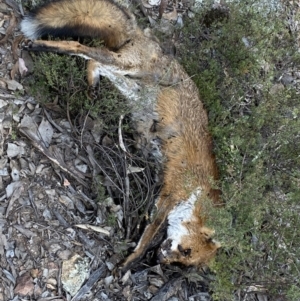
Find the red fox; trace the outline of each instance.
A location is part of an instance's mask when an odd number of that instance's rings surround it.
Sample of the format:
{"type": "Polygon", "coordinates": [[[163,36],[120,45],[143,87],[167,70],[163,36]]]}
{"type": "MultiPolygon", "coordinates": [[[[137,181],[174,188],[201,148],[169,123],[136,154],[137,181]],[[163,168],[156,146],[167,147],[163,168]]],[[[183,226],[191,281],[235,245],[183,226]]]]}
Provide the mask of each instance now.
{"type": "Polygon", "coordinates": [[[92,88],[98,83],[100,75],[107,77],[127,99],[132,111],[132,118],[136,125],[136,129],[140,136],[139,144],[163,160],[163,185],[156,203],[157,211],[152,217],[152,222],[147,226],[134,251],[123,263],[124,272],[144,256],[155,236],[167,221],[167,237],[160,247],[158,253],[158,258],[161,263],[179,262],[185,265],[200,266],[209,262],[214,256],[220,244],[212,239],[214,231],[205,227],[207,217],[203,208],[208,199],[216,206],[220,205],[219,190],[213,188],[213,182],[219,177],[212,149],[211,137],[208,131],[208,120],[196,86],[190,77],[175,59],[164,54],[157,40],[151,34],[149,30],[142,31],[137,25],[134,15],[128,10],[109,0],[62,0],[48,3],[32,12],[21,21],[21,29],[25,36],[33,40],[31,46],[33,50],[49,51],[83,57],[88,60],[88,83],[92,88]],[[89,47],[74,41],[55,41],[35,40],[46,35],[57,37],[88,37],[102,39],[104,47],[89,47]]]}

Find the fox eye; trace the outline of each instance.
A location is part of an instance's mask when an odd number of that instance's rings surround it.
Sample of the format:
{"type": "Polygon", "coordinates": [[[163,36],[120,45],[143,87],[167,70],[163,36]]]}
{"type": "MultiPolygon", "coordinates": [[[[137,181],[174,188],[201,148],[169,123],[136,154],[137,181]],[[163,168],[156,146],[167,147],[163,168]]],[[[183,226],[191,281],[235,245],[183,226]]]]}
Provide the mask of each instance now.
{"type": "Polygon", "coordinates": [[[191,250],[190,248],[186,249],[182,249],[184,248],[180,245],[178,245],[178,249],[181,254],[185,257],[190,256],[191,254],[191,250]]]}
{"type": "Polygon", "coordinates": [[[191,249],[190,248],[185,250],[184,251],[184,255],[186,256],[190,256],[191,254],[191,249]]]}

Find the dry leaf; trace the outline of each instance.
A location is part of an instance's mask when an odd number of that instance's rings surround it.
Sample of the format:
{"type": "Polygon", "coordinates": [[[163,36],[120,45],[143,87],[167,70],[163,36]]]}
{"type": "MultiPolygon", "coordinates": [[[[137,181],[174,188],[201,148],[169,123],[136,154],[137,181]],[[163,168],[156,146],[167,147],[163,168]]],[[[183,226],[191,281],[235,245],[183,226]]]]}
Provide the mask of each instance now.
{"type": "Polygon", "coordinates": [[[109,231],[108,231],[101,227],[97,226],[90,225],[86,224],[78,224],[74,226],[76,226],[76,227],[87,230],[92,230],[97,232],[102,233],[108,236],[110,235],[109,231]]]}
{"type": "Polygon", "coordinates": [[[142,172],[145,168],[130,166],[132,165],[128,165],[127,172],[127,174],[133,173],[142,172]]]}
{"type": "Polygon", "coordinates": [[[38,128],[39,134],[43,141],[45,146],[48,148],[51,142],[52,137],[54,132],[53,128],[49,122],[44,118],[43,118],[38,128]]]}
{"type": "Polygon", "coordinates": [[[16,37],[15,37],[12,44],[11,51],[12,49],[13,58],[15,61],[18,60],[19,54],[18,56],[19,49],[19,45],[23,39],[24,38],[23,35],[21,35],[16,37]]]}
{"type": "Polygon", "coordinates": [[[26,75],[24,74],[26,74],[28,70],[25,64],[25,61],[21,58],[19,58],[18,61],[19,72],[22,77],[26,75]]]}
{"type": "Polygon", "coordinates": [[[19,62],[17,61],[14,65],[11,71],[10,70],[11,79],[14,80],[16,74],[18,73],[19,69],[19,62]]]}
{"type": "Polygon", "coordinates": [[[172,12],[168,13],[165,13],[161,16],[165,19],[169,21],[176,21],[178,17],[178,14],[176,9],[174,8],[172,12]]]}
{"type": "Polygon", "coordinates": [[[70,183],[65,177],[63,185],[66,187],[70,185],[70,183]]]}
{"type": "Polygon", "coordinates": [[[6,36],[4,38],[0,40],[0,44],[4,44],[8,39],[8,38],[13,32],[18,23],[17,20],[16,15],[15,17],[14,12],[11,12],[11,16],[9,25],[6,31],[6,36]]]}
{"type": "Polygon", "coordinates": [[[4,82],[5,82],[6,86],[7,89],[13,91],[19,90],[23,90],[23,86],[18,82],[14,80],[4,79],[6,78],[1,78],[0,80],[4,82]]]}

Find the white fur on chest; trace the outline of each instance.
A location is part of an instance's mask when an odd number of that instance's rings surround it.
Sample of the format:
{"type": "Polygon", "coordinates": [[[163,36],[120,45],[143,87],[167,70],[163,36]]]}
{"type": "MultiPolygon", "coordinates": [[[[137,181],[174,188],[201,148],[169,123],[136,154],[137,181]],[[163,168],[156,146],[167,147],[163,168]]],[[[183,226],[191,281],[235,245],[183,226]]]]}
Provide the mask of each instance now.
{"type": "Polygon", "coordinates": [[[187,222],[191,222],[195,218],[194,213],[195,204],[197,200],[201,194],[201,189],[197,188],[190,196],[186,201],[183,201],[176,205],[174,209],[170,213],[168,216],[168,220],[167,239],[171,239],[172,243],[171,250],[177,250],[179,244],[181,244],[182,237],[189,234],[188,230],[183,223],[187,222]]]}

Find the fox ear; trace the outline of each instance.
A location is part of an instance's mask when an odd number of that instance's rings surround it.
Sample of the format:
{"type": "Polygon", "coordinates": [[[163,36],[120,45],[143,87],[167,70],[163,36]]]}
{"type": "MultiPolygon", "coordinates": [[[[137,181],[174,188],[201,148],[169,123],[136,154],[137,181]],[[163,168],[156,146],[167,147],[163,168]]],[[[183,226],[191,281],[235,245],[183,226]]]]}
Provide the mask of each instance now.
{"type": "Polygon", "coordinates": [[[217,241],[211,237],[207,237],[206,240],[207,244],[209,244],[212,248],[217,249],[221,248],[221,243],[217,241]]]}
{"type": "Polygon", "coordinates": [[[215,231],[212,229],[205,227],[201,227],[200,232],[205,236],[208,238],[214,235],[215,231]]]}
{"type": "Polygon", "coordinates": [[[205,237],[206,242],[209,243],[213,244],[216,249],[219,249],[221,246],[221,244],[217,241],[213,239],[213,236],[215,232],[214,230],[204,227],[202,227],[201,230],[201,232],[205,237]]]}
{"type": "Polygon", "coordinates": [[[212,240],[211,242],[215,245],[216,250],[217,249],[221,248],[221,243],[213,239],[212,240]]]}

